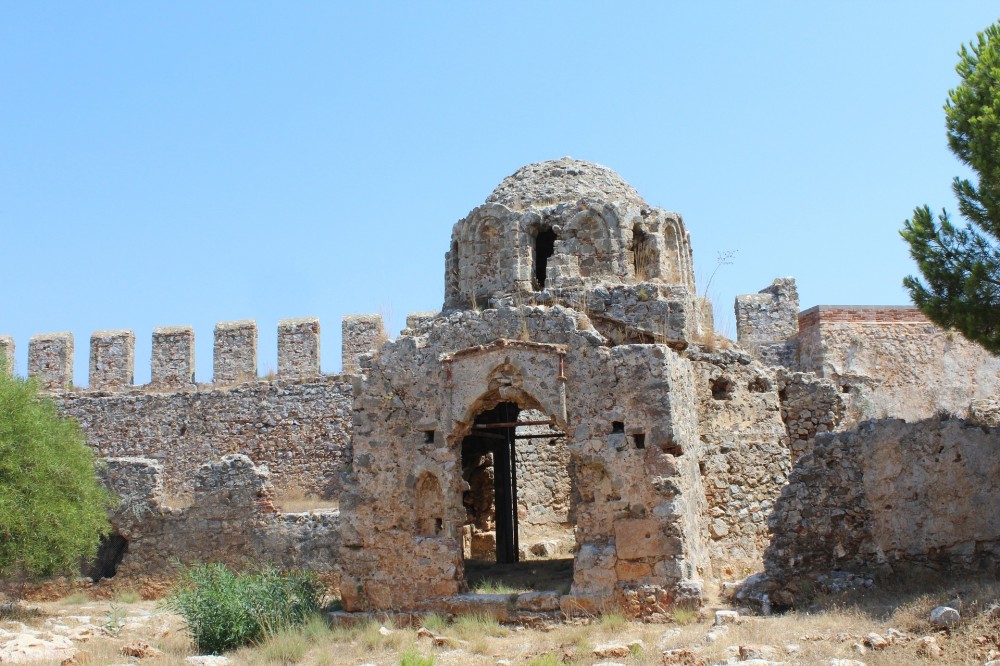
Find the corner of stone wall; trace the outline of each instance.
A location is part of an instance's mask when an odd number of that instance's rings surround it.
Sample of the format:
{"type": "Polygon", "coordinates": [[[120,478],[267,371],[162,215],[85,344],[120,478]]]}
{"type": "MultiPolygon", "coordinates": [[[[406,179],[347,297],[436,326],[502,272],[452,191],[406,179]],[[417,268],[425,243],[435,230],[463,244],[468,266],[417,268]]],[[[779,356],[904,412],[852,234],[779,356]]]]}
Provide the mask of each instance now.
{"type": "Polygon", "coordinates": [[[777,386],[781,403],[781,413],[788,435],[792,462],[811,452],[818,434],[836,430],[844,421],[847,406],[844,396],[837,385],[829,379],[821,378],[812,373],[795,372],[779,367],[776,372],[777,386]]]}
{"type": "Polygon", "coordinates": [[[755,294],[737,295],[734,306],[737,329],[737,342],[750,351],[765,364],[795,367],[797,350],[796,337],[799,331],[799,300],[795,281],[793,277],[775,278],[770,286],[755,294]]]}

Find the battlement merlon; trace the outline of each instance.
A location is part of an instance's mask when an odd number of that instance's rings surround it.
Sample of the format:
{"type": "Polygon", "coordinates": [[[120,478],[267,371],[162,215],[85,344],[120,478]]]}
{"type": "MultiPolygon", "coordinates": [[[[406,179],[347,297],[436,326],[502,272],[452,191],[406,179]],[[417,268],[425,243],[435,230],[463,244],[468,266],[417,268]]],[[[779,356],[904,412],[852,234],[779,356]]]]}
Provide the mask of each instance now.
{"type": "Polygon", "coordinates": [[[179,389],[193,386],[195,382],[195,336],[193,328],[189,326],[155,327],[152,336],[151,371],[151,387],[158,389],[179,389]]]}
{"type": "Polygon", "coordinates": [[[91,389],[115,391],[134,384],[134,360],[135,334],[130,330],[106,330],[94,332],[91,337],[90,350],[90,370],[89,385],[91,389]]]}
{"type": "Polygon", "coordinates": [[[347,315],[342,318],[342,370],[344,374],[357,374],[360,369],[360,356],[379,349],[384,341],[388,339],[385,331],[382,317],[378,314],[369,314],[365,315],[347,315]]]}
{"type": "Polygon", "coordinates": [[[748,347],[762,344],[783,342],[795,337],[799,330],[799,300],[795,281],[793,277],[776,278],[770,286],[755,294],[737,295],[734,306],[737,326],[737,340],[740,345],[748,347]]]}
{"type": "Polygon", "coordinates": [[[215,326],[214,335],[213,381],[217,384],[238,384],[257,380],[257,349],[258,339],[257,326],[255,320],[238,320],[240,321],[220,322],[215,326]]]}
{"type": "Polygon", "coordinates": [[[278,354],[278,374],[280,378],[300,379],[318,376],[320,372],[320,324],[317,318],[281,319],[278,324],[277,338],[278,354]]]}
{"type": "Polygon", "coordinates": [[[37,334],[29,339],[28,365],[28,377],[37,377],[43,387],[52,390],[65,390],[71,388],[73,380],[74,346],[73,336],[71,332],[37,334]]]}
{"type": "Polygon", "coordinates": [[[13,337],[8,335],[0,335],[0,372],[4,372],[8,376],[12,376],[14,372],[15,357],[14,356],[15,346],[13,337]]]}

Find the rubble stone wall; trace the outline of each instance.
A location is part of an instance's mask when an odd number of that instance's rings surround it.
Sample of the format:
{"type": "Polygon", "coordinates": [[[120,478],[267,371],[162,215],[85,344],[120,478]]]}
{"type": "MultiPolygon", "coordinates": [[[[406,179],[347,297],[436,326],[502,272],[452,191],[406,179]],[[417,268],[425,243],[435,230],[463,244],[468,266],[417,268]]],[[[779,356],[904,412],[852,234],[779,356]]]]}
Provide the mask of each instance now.
{"type": "Polygon", "coordinates": [[[1000,479],[1000,430],[956,419],[944,420],[931,419],[915,423],[895,419],[866,421],[854,430],[818,435],[813,452],[798,459],[769,522],[775,537],[765,556],[766,575],[778,586],[778,603],[792,603],[804,589],[796,581],[837,570],[859,573],[878,571],[886,573],[913,565],[938,569],[987,568],[994,570],[1000,563],[1000,479]]]}
{"type": "Polygon", "coordinates": [[[747,567],[754,560],[759,560],[768,541],[767,517],[790,470],[786,428],[781,418],[781,409],[774,371],[755,360],[746,352],[729,350],[712,354],[690,351],[687,357],[692,361],[698,405],[699,435],[705,450],[702,466],[708,512],[706,518],[709,547],[716,569],[747,567]]]}
{"type": "Polygon", "coordinates": [[[775,376],[781,402],[781,416],[787,431],[792,463],[811,451],[817,434],[834,430],[842,423],[845,413],[845,399],[838,386],[829,380],[820,378],[812,373],[791,372],[783,368],[777,368],[775,376]]]}
{"type": "Polygon", "coordinates": [[[195,485],[189,506],[173,507],[165,496],[162,463],[146,458],[111,458],[104,469],[104,483],[121,501],[111,517],[115,533],[127,541],[127,551],[117,571],[126,575],[162,575],[171,571],[177,563],[220,562],[239,567],[266,561],[285,568],[303,568],[323,573],[335,572],[339,560],[338,511],[280,514],[274,507],[268,472],[243,455],[228,455],[218,461],[200,466],[194,476],[195,485]]]}
{"type": "Polygon", "coordinates": [[[972,400],[993,397],[1000,391],[1000,360],[956,332],[944,331],[929,321],[918,309],[910,307],[818,306],[801,313],[799,320],[800,336],[820,343],[800,344],[800,369],[830,379],[849,393],[848,414],[852,421],[890,417],[916,421],[944,412],[964,416],[972,400]]]}
{"type": "Polygon", "coordinates": [[[230,453],[241,453],[269,467],[279,488],[297,487],[325,498],[334,497],[341,491],[343,466],[351,459],[350,442],[352,387],[342,376],[325,376],[299,381],[261,381],[229,387],[210,387],[185,392],[151,393],[139,390],[118,393],[70,392],[52,395],[64,413],[78,421],[89,443],[101,457],[137,456],[155,459],[163,464],[164,487],[170,495],[192,491],[195,471],[204,463],[230,453]]]}

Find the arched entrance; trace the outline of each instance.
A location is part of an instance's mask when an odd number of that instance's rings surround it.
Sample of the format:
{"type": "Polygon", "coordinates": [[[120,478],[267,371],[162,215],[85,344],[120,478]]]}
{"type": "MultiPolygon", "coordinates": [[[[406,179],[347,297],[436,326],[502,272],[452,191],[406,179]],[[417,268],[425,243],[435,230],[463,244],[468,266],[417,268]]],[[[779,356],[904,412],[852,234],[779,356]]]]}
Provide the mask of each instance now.
{"type": "Polygon", "coordinates": [[[569,516],[571,481],[565,435],[554,419],[535,409],[522,409],[517,403],[505,401],[483,410],[475,418],[469,433],[461,441],[461,455],[464,486],[463,501],[466,512],[463,553],[466,564],[467,581],[475,591],[483,581],[503,584],[512,589],[567,589],[572,576],[574,535],[569,516]]]}

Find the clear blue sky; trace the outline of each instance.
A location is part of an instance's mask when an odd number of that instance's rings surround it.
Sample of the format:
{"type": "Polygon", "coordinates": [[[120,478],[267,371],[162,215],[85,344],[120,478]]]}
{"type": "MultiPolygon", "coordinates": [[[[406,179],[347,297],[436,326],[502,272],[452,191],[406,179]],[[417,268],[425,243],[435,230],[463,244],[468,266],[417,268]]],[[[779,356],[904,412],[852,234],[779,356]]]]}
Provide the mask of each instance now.
{"type": "Polygon", "coordinates": [[[346,313],[384,312],[397,332],[409,311],[438,309],[443,299],[443,260],[452,226],[522,164],[569,155],[613,167],[652,204],[681,213],[691,233],[700,291],[722,251],[737,250],[733,265],[721,267],[710,287],[719,332],[733,336],[732,299],[787,274],[797,277],[803,308],[818,304],[906,304],[900,280],[915,269],[897,232],[916,204],[955,209],[949,181],[962,170],[947,149],[941,106],[956,82],[956,50],[1000,15],[996,2],[732,2],[134,3],[3,2],[0,9],[0,333],[16,336],[18,372],[24,372],[31,334],[70,329],[76,338],[76,384],[87,384],[89,336],[96,329],[129,328],[137,333],[136,381],[148,381],[151,331],[157,325],[195,326],[198,381],[210,381],[213,324],[251,317],[259,322],[261,372],[276,366],[275,327],[280,318],[314,316],[321,318],[324,371],[340,370],[340,317],[346,313]]]}

